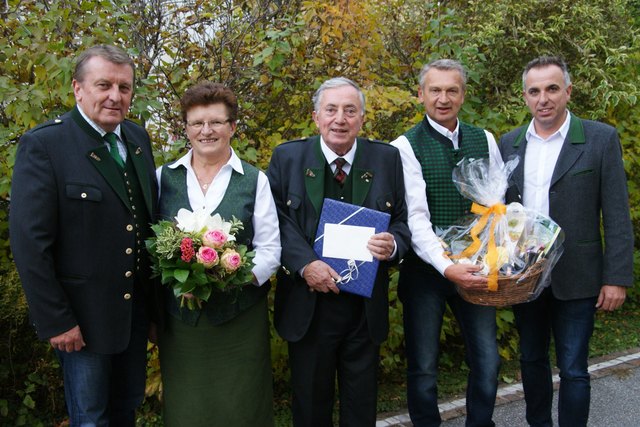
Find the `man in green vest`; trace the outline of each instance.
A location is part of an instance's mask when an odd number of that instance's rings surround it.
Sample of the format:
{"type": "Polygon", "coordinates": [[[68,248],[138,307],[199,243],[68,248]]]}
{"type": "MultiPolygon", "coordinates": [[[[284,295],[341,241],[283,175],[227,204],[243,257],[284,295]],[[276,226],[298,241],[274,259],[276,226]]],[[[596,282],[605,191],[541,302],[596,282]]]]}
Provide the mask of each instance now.
{"type": "Polygon", "coordinates": [[[474,274],[480,267],[453,263],[443,255],[443,250],[434,232],[434,227],[447,227],[453,225],[457,219],[470,212],[471,202],[458,192],[452,181],[452,169],[464,157],[489,158],[492,164],[503,164],[495,139],[489,132],[458,120],[458,113],[464,101],[467,74],[461,64],[455,60],[443,59],[429,63],[422,68],[419,79],[418,97],[425,107],[426,115],[422,121],[391,143],[400,150],[403,164],[409,225],[412,235],[412,249],[402,264],[399,280],[399,295],[404,307],[404,323],[407,364],[407,396],[410,415],[414,426],[419,427],[440,425],[441,421],[437,401],[437,376],[439,345],[443,317],[447,303],[457,319],[465,341],[466,353],[465,359],[469,369],[466,399],[467,407],[467,426],[494,426],[492,418],[497,388],[497,376],[500,362],[497,350],[495,308],[470,304],[458,295],[456,287],[475,288],[487,286],[486,278],[474,274]]]}

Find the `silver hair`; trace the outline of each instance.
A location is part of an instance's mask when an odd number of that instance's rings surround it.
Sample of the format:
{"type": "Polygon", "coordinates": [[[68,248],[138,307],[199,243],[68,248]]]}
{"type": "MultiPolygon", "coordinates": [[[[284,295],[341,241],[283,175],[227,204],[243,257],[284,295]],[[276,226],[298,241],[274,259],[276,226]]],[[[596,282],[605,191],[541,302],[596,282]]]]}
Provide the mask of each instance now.
{"type": "Polygon", "coordinates": [[[96,56],[100,57],[112,63],[120,65],[126,65],[130,66],[133,72],[133,80],[135,83],[135,64],[131,57],[120,47],[109,45],[95,45],[82,52],[76,59],[76,63],[73,78],[81,83],[85,76],[87,62],[92,58],[96,56]]]}
{"type": "Polygon", "coordinates": [[[540,68],[548,66],[555,66],[559,67],[562,71],[565,85],[566,88],[571,84],[571,80],[567,65],[565,61],[561,58],[556,56],[541,56],[532,60],[526,65],[522,75],[522,82],[523,90],[526,90],[526,77],[529,71],[534,68],[540,68]]]}
{"type": "Polygon", "coordinates": [[[361,103],[362,108],[361,115],[365,115],[365,98],[364,94],[360,88],[356,83],[349,79],[344,77],[335,77],[337,78],[332,78],[326,81],[317,89],[312,98],[314,109],[317,113],[320,110],[320,106],[322,94],[325,90],[345,86],[351,86],[357,90],[361,103]]]}
{"type": "Polygon", "coordinates": [[[424,86],[426,75],[432,68],[440,70],[451,70],[458,71],[461,77],[462,81],[462,90],[466,92],[467,74],[464,68],[460,62],[456,60],[448,59],[440,59],[431,62],[423,66],[420,72],[419,77],[419,83],[421,88],[424,86]]]}

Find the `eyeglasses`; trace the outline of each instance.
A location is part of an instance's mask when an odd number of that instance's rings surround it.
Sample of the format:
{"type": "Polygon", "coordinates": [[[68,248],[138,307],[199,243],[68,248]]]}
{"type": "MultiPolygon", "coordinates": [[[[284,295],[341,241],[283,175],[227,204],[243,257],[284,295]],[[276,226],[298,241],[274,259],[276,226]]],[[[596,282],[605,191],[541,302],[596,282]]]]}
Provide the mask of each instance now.
{"type": "Polygon", "coordinates": [[[187,122],[187,125],[195,130],[201,130],[203,129],[205,125],[207,125],[212,129],[217,130],[222,128],[225,124],[229,122],[229,119],[222,121],[215,120],[207,121],[199,121],[187,122]]]}

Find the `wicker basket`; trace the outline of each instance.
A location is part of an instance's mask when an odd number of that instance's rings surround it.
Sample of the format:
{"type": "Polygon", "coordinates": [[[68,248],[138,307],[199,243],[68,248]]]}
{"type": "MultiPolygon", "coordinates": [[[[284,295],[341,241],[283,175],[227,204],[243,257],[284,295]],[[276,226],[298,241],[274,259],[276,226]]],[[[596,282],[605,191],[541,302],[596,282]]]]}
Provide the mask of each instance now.
{"type": "Polygon", "coordinates": [[[544,269],[546,260],[542,259],[530,267],[526,272],[509,276],[499,276],[498,281],[498,288],[495,292],[484,289],[480,290],[468,290],[458,287],[458,292],[465,301],[479,305],[501,307],[508,306],[529,301],[534,293],[539,278],[544,269]]]}

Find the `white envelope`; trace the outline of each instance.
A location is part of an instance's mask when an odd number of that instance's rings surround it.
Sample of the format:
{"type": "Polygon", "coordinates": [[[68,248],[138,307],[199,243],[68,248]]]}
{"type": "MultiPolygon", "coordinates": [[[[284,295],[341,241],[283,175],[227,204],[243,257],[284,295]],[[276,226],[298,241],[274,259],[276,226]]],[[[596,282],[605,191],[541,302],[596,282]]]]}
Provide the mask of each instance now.
{"type": "Polygon", "coordinates": [[[371,253],[367,248],[367,244],[369,240],[375,233],[375,228],[371,227],[334,224],[326,223],[324,230],[324,239],[322,256],[350,260],[365,261],[369,262],[373,261],[373,257],[371,253]]]}

